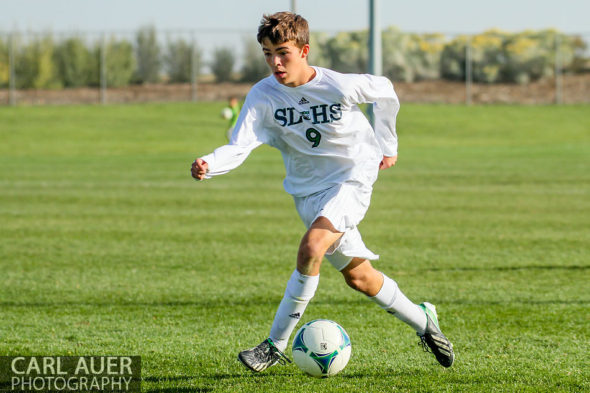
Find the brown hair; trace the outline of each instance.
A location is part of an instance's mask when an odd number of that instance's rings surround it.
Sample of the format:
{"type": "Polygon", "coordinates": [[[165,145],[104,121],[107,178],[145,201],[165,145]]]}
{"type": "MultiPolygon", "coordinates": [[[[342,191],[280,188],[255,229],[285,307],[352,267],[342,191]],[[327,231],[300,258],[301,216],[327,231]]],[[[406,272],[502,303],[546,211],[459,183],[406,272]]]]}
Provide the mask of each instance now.
{"type": "Polygon", "coordinates": [[[273,44],[280,44],[289,41],[295,41],[295,44],[300,48],[309,43],[309,31],[308,22],[302,16],[289,12],[278,12],[272,15],[264,14],[258,29],[257,40],[261,45],[263,40],[268,38],[273,44]]]}

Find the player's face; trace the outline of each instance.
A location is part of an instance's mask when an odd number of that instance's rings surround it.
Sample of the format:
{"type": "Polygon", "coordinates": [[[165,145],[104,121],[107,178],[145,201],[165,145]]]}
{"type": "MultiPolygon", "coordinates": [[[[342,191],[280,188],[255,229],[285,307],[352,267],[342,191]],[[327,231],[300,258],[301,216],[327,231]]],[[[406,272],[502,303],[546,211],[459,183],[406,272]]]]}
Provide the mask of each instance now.
{"type": "Polygon", "coordinates": [[[309,66],[307,62],[307,56],[309,52],[309,45],[304,45],[301,49],[296,45],[294,41],[290,41],[278,44],[273,44],[268,38],[262,41],[262,49],[267,63],[278,82],[289,87],[295,87],[307,82],[307,73],[309,66]]]}

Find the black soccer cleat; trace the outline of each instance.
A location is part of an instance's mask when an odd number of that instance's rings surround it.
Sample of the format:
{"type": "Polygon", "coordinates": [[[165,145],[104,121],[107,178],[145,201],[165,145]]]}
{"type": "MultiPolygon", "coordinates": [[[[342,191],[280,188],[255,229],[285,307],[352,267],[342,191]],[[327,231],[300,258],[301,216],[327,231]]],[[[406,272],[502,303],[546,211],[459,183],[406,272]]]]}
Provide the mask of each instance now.
{"type": "Polygon", "coordinates": [[[255,372],[261,372],[277,363],[286,364],[287,362],[291,363],[291,360],[284,355],[274,344],[270,337],[257,346],[240,352],[237,359],[248,368],[255,372]]]}
{"type": "Polygon", "coordinates": [[[425,351],[433,353],[438,362],[445,367],[451,367],[454,361],[453,345],[440,330],[435,307],[431,304],[426,302],[419,305],[425,312],[427,319],[427,324],[425,332],[421,335],[417,333],[421,340],[420,343],[425,351]]]}

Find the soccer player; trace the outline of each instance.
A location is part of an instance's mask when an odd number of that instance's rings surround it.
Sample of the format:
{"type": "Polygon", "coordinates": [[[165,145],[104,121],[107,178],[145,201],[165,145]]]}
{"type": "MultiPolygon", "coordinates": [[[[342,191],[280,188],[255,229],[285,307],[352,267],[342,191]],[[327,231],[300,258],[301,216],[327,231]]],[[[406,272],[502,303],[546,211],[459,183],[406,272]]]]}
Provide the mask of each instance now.
{"type": "Polygon", "coordinates": [[[231,140],[231,136],[236,125],[240,110],[241,109],[239,103],[237,96],[230,96],[228,102],[228,107],[231,111],[232,115],[229,119],[228,131],[227,129],[226,136],[228,140],[231,140]]]}
{"type": "Polygon", "coordinates": [[[343,74],[327,69],[308,65],[307,57],[310,51],[308,23],[302,16],[287,11],[263,16],[257,37],[272,75],[258,82],[247,95],[229,144],[219,147],[212,153],[196,159],[191,168],[192,176],[199,181],[227,173],[241,164],[256,147],[266,143],[281,151],[286,171],[284,188],[293,198],[296,209],[308,230],[302,237],[298,251],[296,267],[287,283],[284,296],[278,307],[268,338],[257,346],[239,353],[238,358],[249,369],[260,372],[279,362],[289,361],[284,354],[290,336],[315,292],[319,282],[320,265],[324,256],[342,275],[348,285],[367,296],[378,305],[415,329],[425,350],[430,350],[442,366],[450,367],[454,360],[453,346],[440,330],[435,309],[430,303],[414,304],[401,291],[395,281],[373,267],[369,261],[379,258],[366,247],[357,228],[369,207],[372,188],[379,171],[392,167],[397,159],[396,118],[400,103],[388,78],[363,74],[343,74]],[[374,130],[358,106],[363,103],[372,103],[375,117],[374,130]]]}

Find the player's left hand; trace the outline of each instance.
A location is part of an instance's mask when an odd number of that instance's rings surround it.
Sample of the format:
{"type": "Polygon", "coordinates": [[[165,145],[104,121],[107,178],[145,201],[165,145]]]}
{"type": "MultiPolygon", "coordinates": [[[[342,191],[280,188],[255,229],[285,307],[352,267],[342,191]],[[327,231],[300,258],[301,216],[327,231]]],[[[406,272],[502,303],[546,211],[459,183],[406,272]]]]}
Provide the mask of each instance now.
{"type": "Polygon", "coordinates": [[[379,166],[379,170],[383,170],[391,167],[395,165],[397,160],[397,154],[396,156],[388,157],[389,156],[384,156],[379,166]]]}

